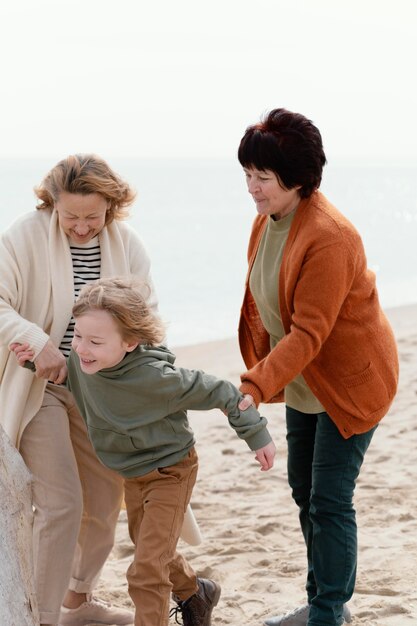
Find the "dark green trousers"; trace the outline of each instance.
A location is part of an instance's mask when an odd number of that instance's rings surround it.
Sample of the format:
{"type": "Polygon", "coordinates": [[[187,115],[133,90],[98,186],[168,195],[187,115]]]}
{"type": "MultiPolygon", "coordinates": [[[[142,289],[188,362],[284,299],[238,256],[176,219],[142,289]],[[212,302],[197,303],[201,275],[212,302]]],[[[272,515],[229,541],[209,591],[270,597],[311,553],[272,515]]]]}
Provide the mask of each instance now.
{"type": "Polygon", "coordinates": [[[307,548],[308,571],[306,589],[310,610],[308,626],[339,626],[343,623],[342,612],[343,606],[352,596],[355,584],[357,560],[357,529],[353,498],[355,485],[365,454],[373,435],[375,428],[364,434],[351,436],[348,440],[343,438],[327,413],[305,414],[287,406],[286,411],[288,454],[288,479],[294,500],[298,506],[301,527],[307,548]]]}

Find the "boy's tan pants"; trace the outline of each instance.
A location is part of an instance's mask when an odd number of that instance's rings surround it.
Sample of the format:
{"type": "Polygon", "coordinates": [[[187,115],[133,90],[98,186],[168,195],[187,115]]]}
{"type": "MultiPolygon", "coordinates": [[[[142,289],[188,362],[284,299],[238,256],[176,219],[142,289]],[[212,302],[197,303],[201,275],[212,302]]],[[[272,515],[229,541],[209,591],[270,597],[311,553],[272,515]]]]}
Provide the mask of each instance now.
{"type": "Polygon", "coordinates": [[[76,407],[73,397],[64,386],[47,384],[42,407],[25,429],[21,441],[20,452],[33,476],[33,500],[35,511],[33,532],[35,579],[41,623],[58,624],[60,608],[65,594],[68,588],[80,593],[92,591],[114,542],[114,535],[123,495],[123,478],[102,465],[89,442],[84,422],[76,407]]]}
{"type": "Polygon", "coordinates": [[[198,586],[196,576],[192,568],[176,549],[186,510],[196,480],[198,465],[197,454],[193,448],[183,460],[173,466],[157,469],[143,476],[125,479],[125,496],[130,536],[135,545],[135,557],[127,572],[130,595],[136,607],[135,626],[167,626],[168,622],[170,595],[172,587],[181,600],[185,600],[198,591],[198,586]]]}

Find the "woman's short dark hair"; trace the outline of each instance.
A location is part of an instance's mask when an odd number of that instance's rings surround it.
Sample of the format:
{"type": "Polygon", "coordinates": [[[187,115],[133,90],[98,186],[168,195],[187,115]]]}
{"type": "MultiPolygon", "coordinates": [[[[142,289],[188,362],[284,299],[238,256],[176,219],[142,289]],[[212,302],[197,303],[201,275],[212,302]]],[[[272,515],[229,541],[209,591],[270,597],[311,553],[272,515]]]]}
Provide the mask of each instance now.
{"type": "Polygon", "coordinates": [[[321,135],[317,127],[303,115],[289,111],[283,108],[279,108],[271,111],[257,124],[248,127],[240,143],[238,151],[238,159],[243,167],[254,168],[262,171],[269,170],[273,171],[286,189],[292,189],[300,184],[300,195],[303,199],[308,197],[320,186],[323,168],[326,162],[321,135]]]}

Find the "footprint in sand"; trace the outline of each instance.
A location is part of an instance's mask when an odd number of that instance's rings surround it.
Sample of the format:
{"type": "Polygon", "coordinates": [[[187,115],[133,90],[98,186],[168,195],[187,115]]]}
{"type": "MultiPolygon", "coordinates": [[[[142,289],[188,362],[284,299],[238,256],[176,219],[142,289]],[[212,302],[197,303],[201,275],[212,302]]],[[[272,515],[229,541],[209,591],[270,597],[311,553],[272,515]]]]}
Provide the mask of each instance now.
{"type": "Polygon", "coordinates": [[[241,602],[240,607],[246,617],[248,617],[252,619],[260,617],[261,613],[263,613],[265,609],[264,610],[264,605],[263,601],[256,599],[248,599],[241,602]]]}
{"type": "Polygon", "coordinates": [[[116,559],[122,559],[127,557],[131,557],[134,553],[134,547],[133,543],[122,543],[120,542],[116,544],[115,545],[113,549],[113,554],[116,559]]]}
{"type": "MultiPolygon", "coordinates": [[[[259,581],[251,584],[248,588],[249,593],[262,594],[266,592],[275,594],[276,593],[280,593],[281,589],[278,583],[274,581],[269,583],[263,579],[259,581]]],[[[272,576],[274,575],[273,571],[268,573],[272,576]]],[[[259,574],[255,574],[255,578],[256,576],[259,574]]]]}
{"type": "Polygon", "coordinates": [[[365,576],[356,584],[355,594],[372,595],[388,597],[400,596],[401,592],[396,590],[394,586],[398,581],[389,577],[383,577],[376,573],[375,577],[372,577],[372,572],[368,572],[368,576],[365,576]]]}
{"type": "Polygon", "coordinates": [[[276,531],[278,525],[274,522],[270,522],[272,523],[267,523],[263,525],[256,528],[256,532],[264,536],[276,531]]]}
{"type": "Polygon", "coordinates": [[[354,616],[356,618],[361,621],[366,619],[366,623],[372,620],[373,624],[373,620],[379,624],[384,623],[379,620],[384,617],[388,617],[398,615],[412,615],[412,610],[399,604],[391,604],[383,608],[369,609],[356,610],[354,616]]]}

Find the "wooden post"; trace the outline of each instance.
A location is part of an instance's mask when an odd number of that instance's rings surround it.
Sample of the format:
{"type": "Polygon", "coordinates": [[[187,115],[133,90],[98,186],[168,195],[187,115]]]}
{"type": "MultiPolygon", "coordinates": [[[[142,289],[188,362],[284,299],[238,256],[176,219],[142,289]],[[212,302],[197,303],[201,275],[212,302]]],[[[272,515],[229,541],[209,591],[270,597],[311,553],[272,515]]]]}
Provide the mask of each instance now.
{"type": "Polygon", "coordinates": [[[35,592],[33,565],[32,530],[33,516],[30,474],[20,454],[11,443],[0,425],[0,624],[6,626],[39,626],[39,616],[35,592]]]}

